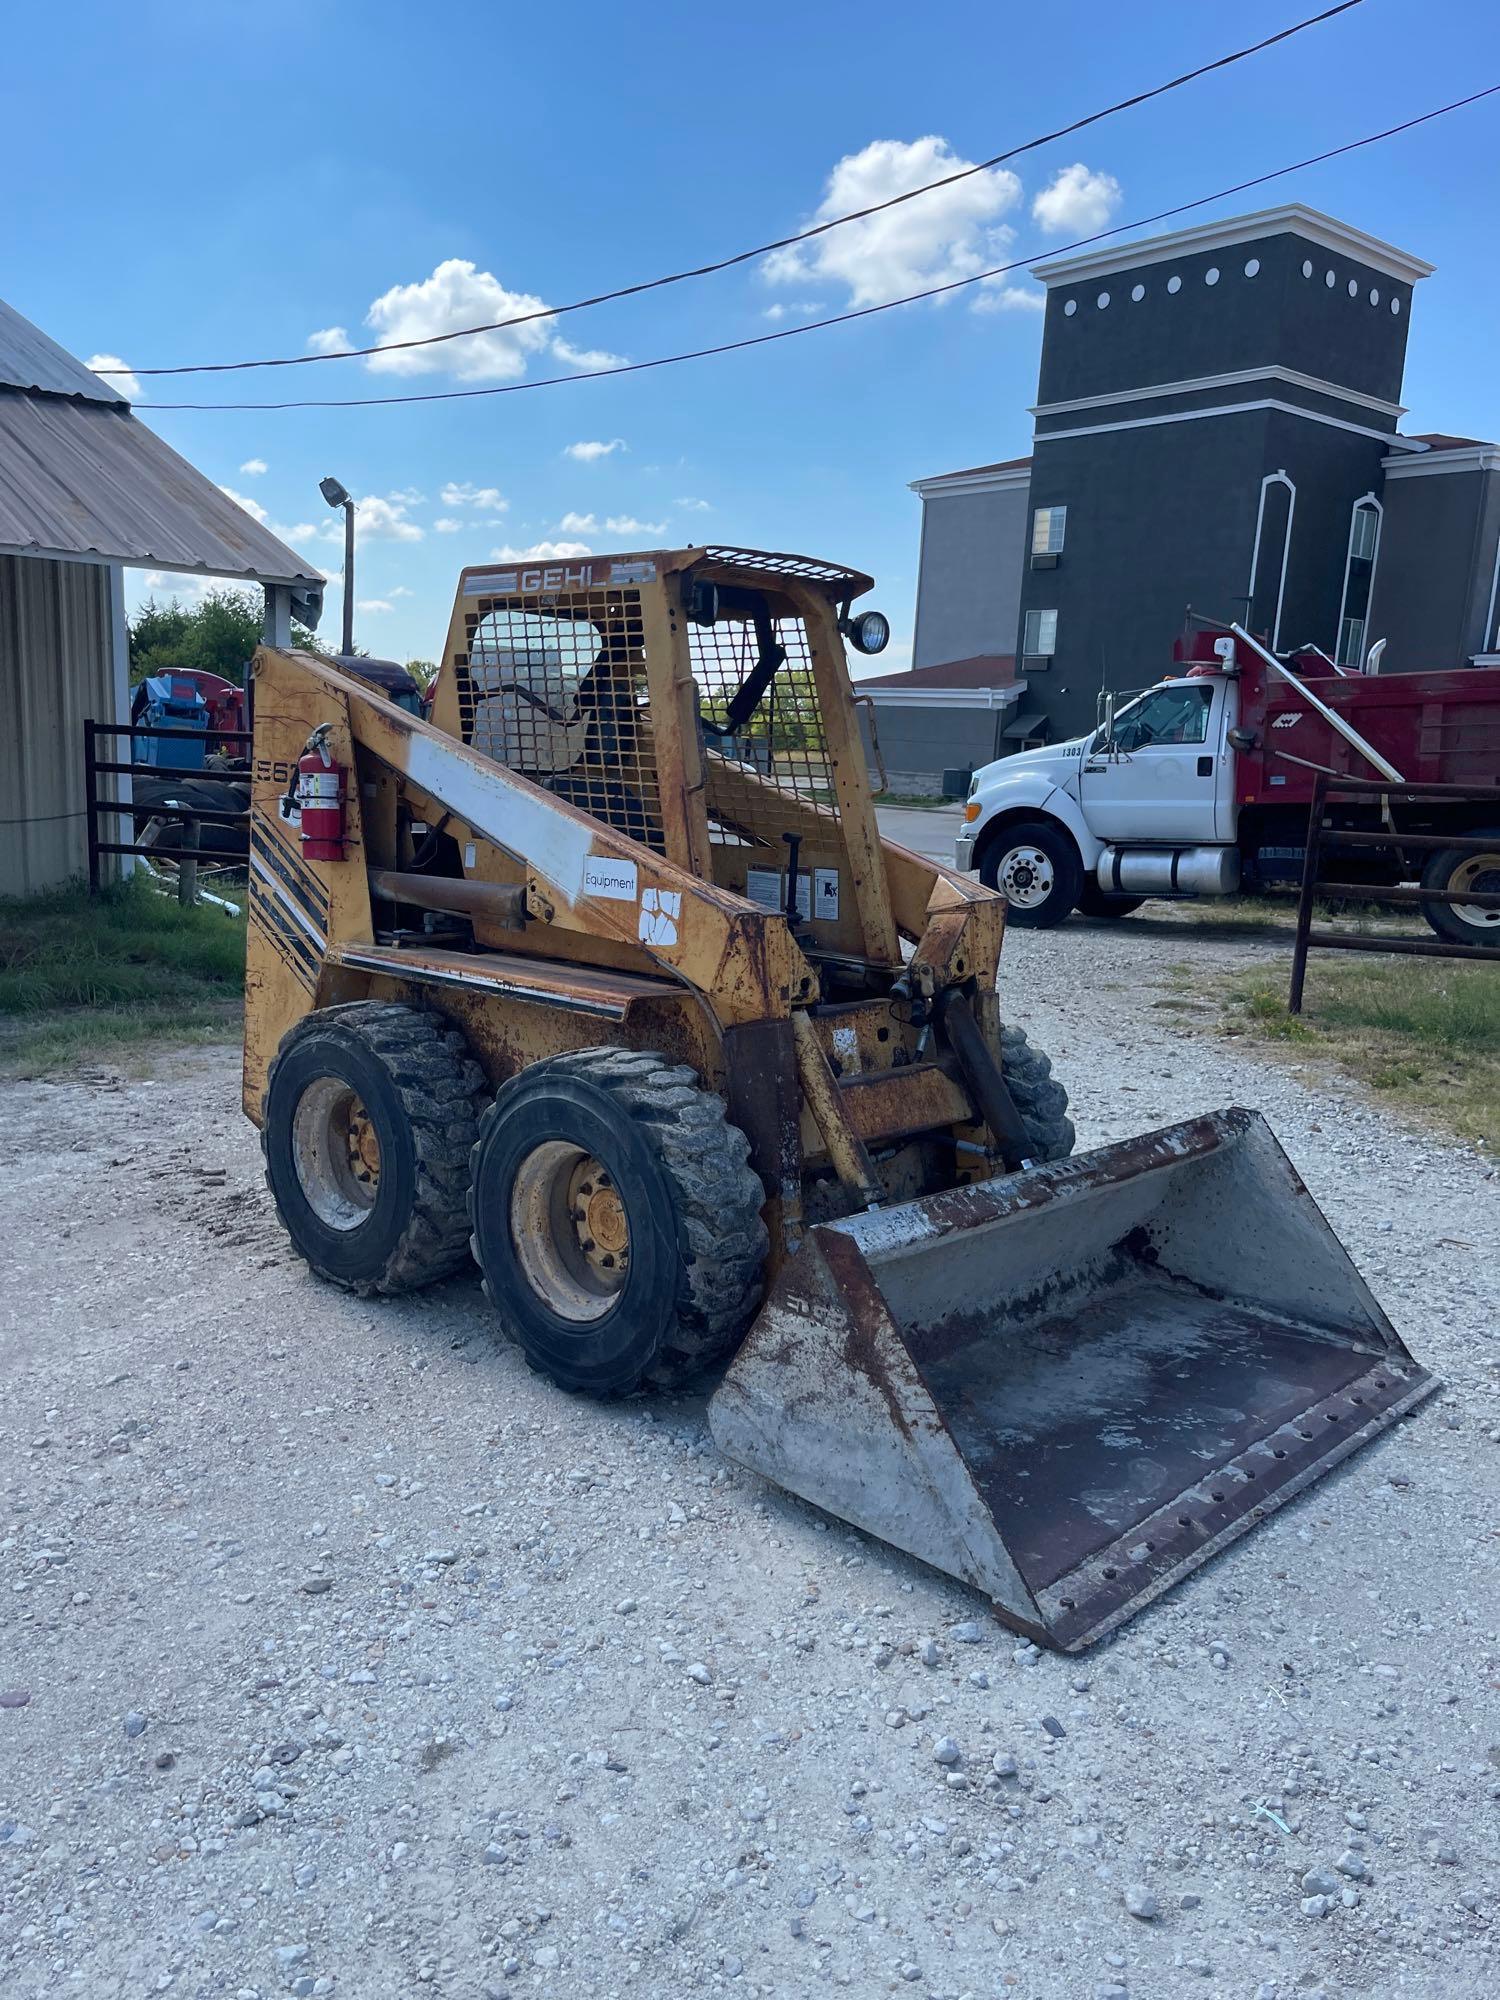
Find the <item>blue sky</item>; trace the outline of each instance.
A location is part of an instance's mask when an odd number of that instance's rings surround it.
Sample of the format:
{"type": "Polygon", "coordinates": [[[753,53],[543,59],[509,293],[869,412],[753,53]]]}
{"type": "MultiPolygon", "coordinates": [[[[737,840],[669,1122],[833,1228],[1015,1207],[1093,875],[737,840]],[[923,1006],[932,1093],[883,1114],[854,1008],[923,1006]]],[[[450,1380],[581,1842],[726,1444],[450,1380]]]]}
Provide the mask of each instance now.
{"type": "MultiPolygon", "coordinates": [[[[304,352],[332,328],[368,340],[495,317],[513,294],[551,304],[745,247],[989,154],[1314,11],[1294,0],[1205,9],[1199,0],[1054,0],[1045,8],[762,4],[749,12],[667,2],[645,12],[579,0],[561,16],[529,5],[142,1],[128,16],[90,5],[14,12],[0,82],[0,294],[80,357],[117,356],[133,366],[304,352]]],[[[170,442],[334,573],[325,631],[338,627],[336,520],[316,493],[327,471],[368,502],[359,556],[357,640],[376,654],[431,657],[440,646],[459,566],[546,543],[604,550],[719,540],[817,554],[869,569],[898,636],[885,665],[903,663],[913,613],[919,510],[909,480],[1026,451],[1041,324],[1024,271],[1010,282],[721,360],[477,401],[388,409],[147,415],[170,442]]],[[[517,380],[749,335],[1068,241],[1091,216],[1143,216],[1500,80],[1500,18],[1488,0],[1367,0],[1352,13],[1247,63],[1017,162],[1015,173],[914,202],[873,233],[833,232],[823,248],[552,322],[525,351],[509,335],[437,349],[412,374],[354,361],[196,381],[201,400],[376,394],[517,380]]],[[[1500,436],[1497,100],[1186,221],[1299,198],[1432,260],[1412,316],[1406,427],[1500,436]]],[[[143,385],[141,401],[183,394],[171,381],[143,385]]]]}

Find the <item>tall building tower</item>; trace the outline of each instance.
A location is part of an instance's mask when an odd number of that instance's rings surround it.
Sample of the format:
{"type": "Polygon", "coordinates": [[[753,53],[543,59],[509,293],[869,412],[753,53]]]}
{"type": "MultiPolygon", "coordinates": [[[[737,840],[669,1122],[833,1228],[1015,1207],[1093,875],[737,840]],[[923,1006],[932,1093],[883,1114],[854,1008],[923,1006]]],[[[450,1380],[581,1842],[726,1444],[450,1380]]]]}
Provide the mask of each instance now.
{"type": "Polygon", "coordinates": [[[1099,687],[1136,688],[1164,674],[1187,607],[1220,619],[1241,618],[1276,646],[1314,643],[1345,663],[1362,659],[1382,526],[1385,459],[1426,446],[1396,437],[1412,290],[1432,266],[1313,209],[1290,205],[1037,266],[1047,291],[1016,650],[1018,670],[1056,740],[1092,726],[1099,687]]]}

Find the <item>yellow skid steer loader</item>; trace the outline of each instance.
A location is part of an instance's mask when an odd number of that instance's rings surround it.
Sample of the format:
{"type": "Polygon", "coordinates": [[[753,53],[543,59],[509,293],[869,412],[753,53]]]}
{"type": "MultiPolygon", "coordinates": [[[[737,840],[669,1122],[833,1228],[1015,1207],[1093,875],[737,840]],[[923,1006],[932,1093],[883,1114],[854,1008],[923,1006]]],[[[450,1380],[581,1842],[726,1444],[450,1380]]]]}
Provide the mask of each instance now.
{"type": "Polygon", "coordinates": [[[363,1293],[397,1293],[478,1264],[499,1325],[534,1368],[563,1388],[614,1397],[728,1364],[708,1409],[713,1434],[729,1458],[987,1593],[1010,1626],[1066,1650],[1092,1641],[1407,1411],[1431,1390],[1258,1115],[1229,1109],[1080,1157],[1048,1060],[1000,1016],[1001,897],[879,838],[844,645],[875,646],[884,621],[853,609],[870,578],[814,559],[714,547],[463,571],[428,722],[392,705],[347,662],[264,647],[256,657],[244,1108],[262,1130],[270,1188],[292,1241],[319,1275],[363,1293]]]}

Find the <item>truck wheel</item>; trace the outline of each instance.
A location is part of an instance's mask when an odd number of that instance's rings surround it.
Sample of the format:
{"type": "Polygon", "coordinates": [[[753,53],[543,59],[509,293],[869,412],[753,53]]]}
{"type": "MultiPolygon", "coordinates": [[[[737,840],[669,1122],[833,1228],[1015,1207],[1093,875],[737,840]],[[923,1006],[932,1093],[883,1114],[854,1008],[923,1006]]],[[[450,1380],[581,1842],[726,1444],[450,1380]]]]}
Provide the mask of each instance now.
{"type": "Polygon", "coordinates": [[[371,1001],[318,1010],[304,1017],[285,1035],[271,1067],[263,1109],[262,1143],[270,1192],[292,1243],[317,1274],[363,1295],[406,1292],[451,1274],[467,1263],[466,1195],[469,1163],[487,1083],[460,1034],[437,1016],[400,1003],[371,1001]]]}
{"type": "Polygon", "coordinates": [[[1077,899],[1077,912],[1086,917],[1100,919],[1118,919],[1131,914],[1142,906],[1146,898],[1137,896],[1110,894],[1100,890],[1094,881],[1085,881],[1077,899]]]}
{"type": "MultiPolygon", "coordinates": [[[[1428,890],[1471,891],[1477,894],[1500,894],[1500,829],[1478,829],[1472,837],[1495,841],[1494,851],[1469,853],[1448,849],[1434,851],[1422,872],[1421,887],[1428,890]]],[[[1500,909],[1464,904],[1422,903],[1422,914],[1436,934],[1449,941],[1470,945],[1494,945],[1500,942],[1500,909]]]]}
{"type": "Polygon", "coordinates": [[[749,1143],[695,1073],[656,1054],[606,1047],[584,1050],[534,1064],[503,1086],[482,1120],[471,1175],[472,1250],[503,1328],[532,1368],[562,1388],[612,1398],[650,1387],[672,1388],[738,1343],[758,1303],[768,1239],[760,1214],[765,1190],[748,1164],[749,1143]]]}
{"type": "Polygon", "coordinates": [[[985,885],[1006,895],[1009,922],[1026,927],[1052,927],[1063,922],[1074,908],[1083,884],[1083,872],[1075,846],[1066,831],[1045,821],[1016,823],[992,837],[980,861],[980,878],[985,885]]]}
{"type": "Polygon", "coordinates": [[[1031,1142],[1031,1156],[1038,1161],[1058,1160],[1070,1156],[1076,1140],[1075,1128],[1067,1115],[1068,1101],[1066,1089],[1054,1078],[1049,1056],[1029,1042],[1026,1032],[1017,1026],[1002,1026],[1002,1074],[1031,1142]]]}

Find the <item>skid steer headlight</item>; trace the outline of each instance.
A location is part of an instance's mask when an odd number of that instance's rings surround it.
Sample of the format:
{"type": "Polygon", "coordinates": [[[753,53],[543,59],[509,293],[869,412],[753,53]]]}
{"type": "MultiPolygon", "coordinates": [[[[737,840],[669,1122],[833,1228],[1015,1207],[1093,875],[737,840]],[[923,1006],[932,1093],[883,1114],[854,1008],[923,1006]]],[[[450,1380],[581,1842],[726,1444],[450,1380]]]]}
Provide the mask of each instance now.
{"type": "Polygon", "coordinates": [[[890,627],[888,617],[877,611],[867,611],[854,618],[841,620],[840,630],[856,650],[865,655],[874,655],[882,652],[889,643],[890,627]]]}

